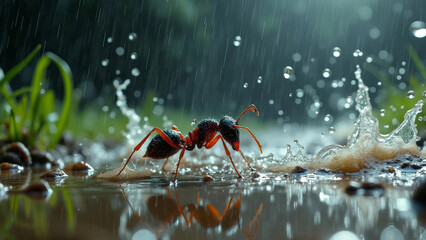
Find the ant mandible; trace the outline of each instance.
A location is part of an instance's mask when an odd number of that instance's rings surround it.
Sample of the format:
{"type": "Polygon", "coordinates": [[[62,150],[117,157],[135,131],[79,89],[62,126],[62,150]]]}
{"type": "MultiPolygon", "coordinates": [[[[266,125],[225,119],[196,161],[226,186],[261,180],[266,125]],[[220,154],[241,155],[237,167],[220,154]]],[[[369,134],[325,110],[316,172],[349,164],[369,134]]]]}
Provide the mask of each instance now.
{"type": "Polygon", "coordinates": [[[155,128],[149,132],[147,136],[135,147],[123,167],[117,175],[120,175],[129,162],[133,154],[138,151],[148,138],[154,131],[158,133],[151,141],[148,146],[145,155],[142,157],[148,157],[154,159],[166,159],[162,169],[164,169],[169,157],[181,150],[175,173],[174,181],[176,181],[180,162],[186,150],[191,151],[196,147],[200,148],[204,147],[208,149],[212,148],[220,139],[222,141],[226,154],[229,158],[239,178],[243,178],[242,177],[235,166],[230,153],[225,143],[225,141],[229,143],[235,151],[239,152],[249,167],[251,169],[252,169],[249,163],[241,151],[239,145],[239,129],[243,129],[247,130],[256,142],[261,153],[262,153],[262,147],[252,132],[246,127],[238,125],[239,120],[249,111],[256,113],[259,117],[259,112],[253,104],[246,108],[236,121],[232,117],[224,115],[219,122],[217,120],[211,119],[202,120],[193,131],[189,132],[188,136],[184,137],[177,127],[173,126],[171,130],[162,130],[158,128],[155,128]]]}

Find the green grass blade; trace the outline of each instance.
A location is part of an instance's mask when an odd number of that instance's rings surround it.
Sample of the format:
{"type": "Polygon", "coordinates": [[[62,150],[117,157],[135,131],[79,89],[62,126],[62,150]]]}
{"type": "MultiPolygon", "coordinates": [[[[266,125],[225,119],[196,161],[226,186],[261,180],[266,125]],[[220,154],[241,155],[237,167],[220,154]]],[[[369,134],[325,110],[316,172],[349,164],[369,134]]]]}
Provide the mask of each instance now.
{"type": "Polygon", "coordinates": [[[18,73],[22,71],[22,69],[26,67],[29,63],[35,56],[40,49],[41,47],[41,45],[37,45],[36,47],[25,59],[15,66],[5,74],[4,78],[0,79],[0,89],[4,87],[5,84],[11,81],[13,77],[17,75],[18,73]]]}
{"type": "Polygon", "coordinates": [[[72,103],[72,97],[73,87],[72,74],[71,70],[69,66],[66,62],[56,55],[49,52],[45,54],[55,63],[58,68],[63,80],[64,88],[64,97],[61,114],[57,123],[57,130],[50,143],[48,147],[49,149],[53,149],[59,141],[66,126],[67,121],[70,114],[71,107],[72,103]]]}
{"type": "Polygon", "coordinates": [[[32,89],[30,97],[30,134],[33,134],[34,132],[36,117],[38,114],[40,93],[41,85],[45,78],[45,76],[46,70],[50,63],[50,59],[46,56],[42,56],[37,62],[37,64],[34,73],[32,84],[32,89]]]}

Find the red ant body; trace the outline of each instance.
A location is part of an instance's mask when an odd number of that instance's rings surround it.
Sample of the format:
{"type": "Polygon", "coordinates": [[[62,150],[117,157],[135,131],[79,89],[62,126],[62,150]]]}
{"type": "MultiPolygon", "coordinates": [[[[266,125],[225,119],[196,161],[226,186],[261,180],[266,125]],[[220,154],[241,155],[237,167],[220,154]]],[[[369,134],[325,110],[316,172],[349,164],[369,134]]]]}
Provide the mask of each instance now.
{"type": "Polygon", "coordinates": [[[190,151],[196,147],[200,148],[204,147],[208,149],[212,148],[220,139],[222,141],[226,154],[229,158],[238,177],[242,177],[235,166],[225,142],[226,141],[232,146],[233,150],[238,151],[246,162],[248,166],[252,169],[250,165],[239,148],[239,128],[247,130],[256,142],[262,154],[262,148],[258,141],[252,132],[246,127],[238,125],[238,121],[249,111],[255,112],[259,116],[259,112],[253,104],[244,109],[245,110],[236,121],[232,117],[224,116],[219,122],[213,119],[209,119],[201,121],[194,130],[188,133],[188,136],[184,137],[177,127],[173,125],[172,130],[165,130],[163,131],[158,128],[155,128],[136,146],[123,167],[117,175],[120,175],[129,162],[133,154],[140,149],[147,139],[154,131],[158,133],[151,141],[148,146],[144,157],[148,157],[154,159],[167,159],[162,168],[163,169],[167,162],[169,157],[181,150],[175,173],[174,181],[176,181],[180,162],[186,150],[190,151]]]}

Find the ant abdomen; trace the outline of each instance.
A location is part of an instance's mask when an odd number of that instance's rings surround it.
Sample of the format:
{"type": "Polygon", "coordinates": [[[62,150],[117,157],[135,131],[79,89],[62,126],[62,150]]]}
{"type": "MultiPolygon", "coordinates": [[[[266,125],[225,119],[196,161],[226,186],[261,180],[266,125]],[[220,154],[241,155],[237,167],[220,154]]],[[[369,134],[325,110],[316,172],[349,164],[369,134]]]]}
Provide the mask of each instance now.
{"type": "MultiPolygon", "coordinates": [[[[156,135],[151,141],[148,146],[146,151],[145,156],[148,157],[155,159],[161,159],[169,157],[175,154],[180,150],[179,148],[175,148],[166,142],[160,135],[156,135]]],[[[184,144],[184,142],[180,137],[177,131],[171,130],[166,130],[162,131],[176,144],[180,146],[184,144]]]]}

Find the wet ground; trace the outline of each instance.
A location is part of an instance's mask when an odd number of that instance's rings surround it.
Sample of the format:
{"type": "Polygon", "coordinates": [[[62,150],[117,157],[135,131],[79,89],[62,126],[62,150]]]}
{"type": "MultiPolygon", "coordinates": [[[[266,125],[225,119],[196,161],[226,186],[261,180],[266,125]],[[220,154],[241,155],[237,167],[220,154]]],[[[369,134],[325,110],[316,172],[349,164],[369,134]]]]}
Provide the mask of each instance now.
{"type": "MultiPolygon", "coordinates": [[[[241,172],[246,178],[237,180],[232,172],[228,174],[214,175],[214,182],[202,176],[180,175],[177,184],[173,185],[160,174],[154,175],[149,179],[120,182],[96,179],[97,172],[79,172],[65,171],[69,176],[61,179],[47,180],[53,191],[45,197],[36,197],[26,194],[1,193],[0,210],[0,233],[3,239],[24,239],[28,238],[45,239],[183,239],[191,238],[208,239],[392,239],[426,239],[426,216],[418,213],[411,200],[414,190],[423,180],[421,172],[410,169],[396,173],[345,175],[322,173],[280,174],[241,172]],[[355,192],[348,188],[350,180],[360,183],[365,182],[378,183],[377,187],[364,187],[355,192]]],[[[11,192],[40,179],[46,169],[33,169],[19,172],[15,171],[1,171],[0,182],[6,187],[12,188],[11,192]]]]}

